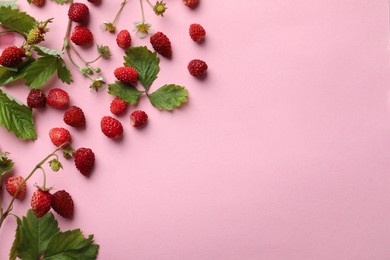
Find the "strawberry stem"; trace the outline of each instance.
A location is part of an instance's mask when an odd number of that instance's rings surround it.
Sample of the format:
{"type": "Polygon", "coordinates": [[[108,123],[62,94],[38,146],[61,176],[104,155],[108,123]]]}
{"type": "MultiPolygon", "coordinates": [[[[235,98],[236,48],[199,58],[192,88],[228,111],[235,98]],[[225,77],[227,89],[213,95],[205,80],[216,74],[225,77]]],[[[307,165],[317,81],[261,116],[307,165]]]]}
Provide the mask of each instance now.
{"type": "Polygon", "coordinates": [[[142,23],[146,22],[145,21],[145,18],[143,4],[143,0],[140,0],[140,4],[142,16],[142,23]]]}
{"type": "Polygon", "coordinates": [[[115,17],[114,18],[113,22],[112,23],[114,26],[116,22],[119,17],[119,16],[121,13],[127,1],[128,0],[124,0],[121,4],[119,9],[115,17]]]}

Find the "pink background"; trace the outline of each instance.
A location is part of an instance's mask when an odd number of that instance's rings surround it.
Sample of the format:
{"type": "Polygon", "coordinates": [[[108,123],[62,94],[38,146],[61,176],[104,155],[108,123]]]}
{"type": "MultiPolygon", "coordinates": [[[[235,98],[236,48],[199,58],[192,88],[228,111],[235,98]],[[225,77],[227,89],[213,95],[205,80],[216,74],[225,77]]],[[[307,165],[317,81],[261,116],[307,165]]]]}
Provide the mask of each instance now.
{"type": "MultiPolygon", "coordinates": [[[[81,228],[87,234],[93,233],[101,247],[98,259],[174,260],[330,260],[390,260],[390,145],[389,92],[390,86],[388,10],[387,0],[339,0],[317,1],[302,0],[242,1],[202,0],[196,11],[185,8],[180,0],[167,0],[168,10],[165,18],[155,17],[146,5],[146,19],[171,38],[175,58],[171,60],[161,59],[161,72],[153,90],[166,83],[184,84],[190,91],[190,103],[172,113],[157,111],[144,98],[137,107],[149,113],[150,121],[146,128],[137,131],[128,124],[128,115],[120,117],[125,129],[124,139],[117,141],[110,140],[101,133],[99,123],[102,116],[109,115],[110,96],[104,91],[95,93],[88,88],[89,82],[74,71],[75,84],[67,87],[52,79],[46,88],[63,87],[70,93],[72,104],[83,108],[87,117],[87,128],[82,131],[71,129],[74,147],[90,147],[95,151],[97,162],[93,175],[88,179],[80,175],[69,160],[64,163],[65,171],[49,174],[48,182],[56,188],[70,191],[75,201],[75,217],[71,221],[58,218],[63,229],[81,228]],[[208,78],[201,81],[190,76],[186,69],[187,62],[194,58],[205,59],[209,65],[208,78]],[[200,46],[192,43],[187,31],[191,22],[202,23],[207,31],[207,40],[200,46]]],[[[39,139],[35,142],[22,142],[0,128],[0,149],[9,151],[16,164],[14,174],[25,176],[36,163],[54,148],[47,135],[51,127],[64,126],[62,112],[49,108],[35,115],[39,139]]],[[[111,60],[99,63],[108,82],[114,82],[113,69],[121,65],[123,52],[115,46],[115,36],[99,31],[100,22],[111,20],[120,2],[104,0],[100,8],[89,4],[91,12],[90,28],[94,31],[97,43],[111,45],[114,55],[111,60]]],[[[56,17],[45,46],[60,49],[64,32],[67,7],[49,1],[42,10],[19,0],[21,9],[41,18],[56,17]]],[[[0,233],[0,259],[6,259],[14,234],[15,222],[9,217],[0,233]]],[[[132,22],[140,20],[139,1],[130,1],[119,20],[119,27],[131,30],[132,22]]],[[[23,215],[28,208],[34,182],[42,182],[39,173],[30,183],[27,199],[15,205],[14,214],[23,215]]],[[[18,83],[6,90],[23,101],[29,90],[18,83]]],[[[133,33],[133,46],[150,45],[148,40],[136,39],[133,33]]],[[[82,52],[89,57],[96,56],[93,48],[82,52]]],[[[6,202],[10,197],[3,192],[6,202]]]]}

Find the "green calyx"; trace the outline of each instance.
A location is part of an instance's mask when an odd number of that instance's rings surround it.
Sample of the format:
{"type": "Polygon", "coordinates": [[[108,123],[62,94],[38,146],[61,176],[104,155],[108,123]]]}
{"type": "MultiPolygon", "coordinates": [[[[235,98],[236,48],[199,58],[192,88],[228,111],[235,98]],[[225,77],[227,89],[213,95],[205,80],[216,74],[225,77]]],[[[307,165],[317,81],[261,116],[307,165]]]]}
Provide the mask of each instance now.
{"type": "Polygon", "coordinates": [[[162,17],[165,12],[167,8],[165,3],[162,1],[157,1],[153,8],[153,12],[154,11],[156,15],[161,15],[162,17]]]}

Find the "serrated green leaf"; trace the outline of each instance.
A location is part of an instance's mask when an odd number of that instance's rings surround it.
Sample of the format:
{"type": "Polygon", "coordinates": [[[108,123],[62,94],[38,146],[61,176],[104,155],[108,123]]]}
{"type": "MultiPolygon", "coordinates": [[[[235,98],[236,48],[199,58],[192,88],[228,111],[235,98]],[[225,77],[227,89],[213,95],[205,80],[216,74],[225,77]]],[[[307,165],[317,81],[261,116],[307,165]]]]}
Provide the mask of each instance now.
{"type": "Polygon", "coordinates": [[[99,247],[98,245],[93,243],[93,237],[91,234],[88,238],[84,238],[83,234],[79,229],[75,229],[70,231],[60,232],[54,235],[50,240],[44,255],[43,259],[48,260],[65,260],[76,259],[91,260],[96,259],[98,253],[99,247]]]}
{"type": "Polygon", "coordinates": [[[8,158],[8,154],[10,153],[4,152],[0,152],[0,179],[1,181],[1,177],[7,173],[8,172],[12,170],[14,165],[13,161],[8,158]]]}
{"type": "Polygon", "coordinates": [[[55,2],[62,5],[63,4],[67,3],[70,1],[68,0],[52,0],[55,2]]]}
{"type": "Polygon", "coordinates": [[[31,209],[30,209],[22,220],[20,227],[20,235],[21,239],[16,248],[17,253],[19,258],[24,259],[41,259],[40,256],[47,250],[49,242],[53,236],[59,232],[58,223],[51,212],[47,213],[42,218],[37,218],[31,209]]]}
{"type": "Polygon", "coordinates": [[[131,105],[133,105],[137,104],[140,97],[144,92],[145,91],[140,91],[135,88],[134,86],[130,85],[126,85],[120,82],[121,81],[117,81],[113,84],[109,84],[108,87],[109,91],[107,92],[112,95],[120,98],[126,102],[131,105]]]}
{"type": "Polygon", "coordinates": [[[39,58],[30,65],[27,69],[24,76],[26,84],[32,89],[35,89],[40,87],[44,85],[52,76],[56,71],[58,66],[58,58],[54,56],[45,56],[39,58]]]}
{"type": "Polygon", "coordinates": [[[72,81],[72,75],[64,60],[61,57],[58,61],[57,68],[57,75],[60,80],[65,83],[70,84],[72,81]]]}
{"type": "Polygon", "coordinates": [[[16,69],[17,70],[8,70],[8,68],[2,67],[0,67],[0,86],[2,86],[19,79],[24,77],[25,72],[30,65],[36,60],[34,59],[28,59],[19,65],[16,69]]]}
{"type": "Polygon", "coordinates": [[[44,56],[57,56],[57,57],[62,55],[63,53],[63,51],[51,49],[43,46],[35,45],[34,44],[33,48],[39,55],[44,56]]]}
{"type": "Polygon", "coordinates": [[[187,102],[188,94],[188,90],[181,86],[173,84],[168,84],[170,85],[165,85],[160,88],[151,94],[150,93],[149,98],[153,106],[154,106],[160,110],[172,110],[177,107],[181,106],[183,103],[187,102]]]}
{"type": "Polygon", "coordinates": [[[15,216],[17,223],[17,227],[15,233],[15,238],[11,248],[9,256],[9,260],[14,260],[17,258],[18,254],[17,248],[19,245],[22,238],[21,237],[20,231],[20,227],[22,223],[21,219],[19,217],[15,216]]]}
{"type": "Polygon", "coordinates": [[[9,29],[22,33],[26,34],[32,29],[36,26],[36,20],[25,12],[22,12],[17,9],[13,9],[10,7],[0,7],[0,25],[8,28],[9,29]]]}
{"type": "Polygon", "coordinates": [[[0,1],[0,7],[12,7],[10,8],[15,9],[17,8],[16,1],[16,0],[7,1],[3,0],[4,1],[0,1]]]}
{"type": "Polygon", "coordinates": [[[7,130],[11,132],[20,139],[29,140],[35,140],[37,137],[33,120],[32,109],[24,105],[18,101],[1,90],[0,91],[0,125],[4,126],[7,130]]]}
{"type": "Polygon", "coordinates": [[[156,78],[159,71],[159,59],[156,52],[152,52],[148,50],[146,46],[141,46],[139,47],[131,47],[126,50],[126,56],[124,56],[125,63],[124,64],[128,66],[132,67],[136,69],[138,73],[138,79],[147,91],[148,90],[156,78]]]}

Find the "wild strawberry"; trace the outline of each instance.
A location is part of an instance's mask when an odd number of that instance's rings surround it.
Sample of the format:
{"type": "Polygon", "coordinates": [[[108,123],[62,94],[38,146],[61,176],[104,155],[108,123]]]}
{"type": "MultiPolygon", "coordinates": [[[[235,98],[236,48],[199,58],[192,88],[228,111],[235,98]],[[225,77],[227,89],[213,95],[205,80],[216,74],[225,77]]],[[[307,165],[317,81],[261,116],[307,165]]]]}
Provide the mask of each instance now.
{"type": "Polygon", "coordinates": [[[56,212],[60,215],[65,218],[70,218],[73,216],[74,206],[73,200],[70,194],[64,190],[59,190],[52,195],[51,204],[51,206],[55,212],[56,212]]]}
{"type": "Polygon", "coordinates": [[[198,42],[199,42],[205,37],[206,33],[205,29],[199,24],[198,24],[195,23],[190,25],[189,30],[190,37],[191,37],[193,41],[198,42]]]}
{"type": "Polygon", "coordinates": [[[88,2],[95,4],[98,4],[102,1],[100,0],[88,0],[88,2]]]}
{"type": "Polygon", "coordinates": [[[145,125],[147,121],[148,117],[148,116],[144,111],[140,110],[135,110],[130,116],[130,122],[132,126],[137,127],[141,127],[145,125]]]}
{"type": "Polygon", "coordinates": [[[115,68],[114,74],[116,78],[120,81],[125,84],[134,84],[137,82],[138,74],[136,70],[134,68],[130,67],[120,67],[116,69],[115,68]]]}
{"type": "Polygon", "coordinates": [[[46,105],[46,99],[45,95],[41,90],[37,89],[31,89],[27,98],[27,105],[31,108],[44,108],[46,105]]]}
{"type": "Polygon", "coordinates": [[[22,184],[24,180],[23,177],[19,176],[15,176],[17,177],[11,177],[7,179],[6,184],[6,189],[11,196],[15,196],[16,199],[22,199],[26,192],[26,184],[21,185],[22,184]],[[20,185],[22,187],[19,190],[17,194],[16,193],[16,192],[18,189],[20,185]],[[16,196],[14,195],[16,194],[16,196]]]}
{"type": "Polygon", "coordinates": [[[93,168],[95,161],[95,156],[92,150],[88,148],[79,148],[74,154],[74,159],[76,168],[85,176],[89,176],[93,168]]]}
{"type": "Polygon", "coordinates": [[[207,64],[203,61],[198,59],[193,59],[195,60],[190,61],[187,67],[189,72],[192,76],[199,77],[203,77],[206,73],[208,68],[207,64]]]}
{"type": "Polygon", "coordinates": [[[65,108],[69,105],[69,96],[67,92],[61,89],[57,88],[54,88],[50,90],[47,96],[47,104],[51,107],[60,109],[65,108]]]}
{"type": "Polygon", "coordinates": [[[78,25],[73,30],[71,36],[71,41],[77,45],[82,46],[90,45],[94,41],[94,37],[92,33],[88,28],[84,26],[78,25]]]}
{"type": "Polygon", "coordinates": [[[68,14],[69,19],[75,22],[80,22],[78,23],[85,22],[88,18],[89,14],[89,10],[88,6],[82,3],[74,3],[69,7],[68,14]]]}
{"type": "Polygon", "coordinates": [[[101,121],[101,129],[104,134],[108,137],[111,138],[115,138],[120,136],[123,132],[123,128],[121,122],[116,119],[112,117],[108,116],[104,116],[101,121]]]}
{"type": "Polygon", "coordinates": [[[82,109],[76,106],[71,106],[65,111],[64,116],[64,122],[69,125],[73,127],[84,127],[86,126],[86,122],[84,113],[83,113],[82,109]]]}
{"type": "Polygon", "coordinates": [[[171,43],[167,36],[161,32],[158,32],[156,33],[150,37],[150,41],[153,48],[156,52],[163,56],[168,58],[172,57],[172,50],[171,43]]]}
{"type": "Polygon", "coordinates": [[[44,29],[38,28],[34,28],[30,30],[27,36],[27,43],[31,45],[40,43],[40,42],[44,41],[45,37],[46,30],[44,29]]]}
{"type": "Polygon", "coordinates": [[[199,1],[200,0],[184,0],[185,7],[186,6],[192,8],[196,7],[198,5],[199,1]]]}
{"type": "Polygon", "coordinates": [[[31,4],[35,5],[36,6],[41,7],[45,4],[45,0],[31,0],[31,4]]]}
{"type": "Polygon", "coordinates": [[[51,205],[51,195],[49,191],[45,191],[40,189],[38,189],[33,193],[31,201],[31,207],[34,213],[38,218],[44,216],[50,209],[51,205]]]}
{"type": "Polygon", "coordinates": [[[63,128],[52,128],[49,132],[49,136],[53,144],[58,147],[67,142],[69,142],[71,141],[71,137],[70,133],[67,129],[63,128]]]}
{"type": "Polygon", "coordinates": [[[111,113],[113,113],[115,115],[119,115],[125,112],[126,108],[127,108],[128,104],[120,98],[118,97],[117,97],[111,102],[110,109],[111,113]]]}
{"type": "Polygon", "coordinates": [[[121,48],[126,49],[130,47],[131,43],[131,38],[130,34],[127,30],[123,30],[119,32],[116,38],[117,45],[121,48]]]}
{"type": "Polygon", "coordinates": [[[22,58],[25,56],[25,51],[23,48],[19,48],[15,46],[11,46],[4,49],[0,57],[0,65],[8,67],[14,67],[18,65],[22,62],[22,58]]]}

